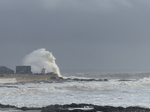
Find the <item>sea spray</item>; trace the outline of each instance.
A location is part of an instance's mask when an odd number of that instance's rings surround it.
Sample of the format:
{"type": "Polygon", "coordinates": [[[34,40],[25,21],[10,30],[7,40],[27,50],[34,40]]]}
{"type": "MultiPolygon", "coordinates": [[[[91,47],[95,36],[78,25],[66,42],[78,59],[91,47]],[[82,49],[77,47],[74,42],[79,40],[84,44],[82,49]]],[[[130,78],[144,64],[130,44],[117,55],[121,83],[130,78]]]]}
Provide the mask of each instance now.
{"type": "Polygon", "coordinates": [[[55,62],[55,58],[52,53],[43,48],[36,50],[25,56],[24,61],[23,59],[23,64],[26,65],[31,65],[32,69],[32,72],[35,73],[41,73],[42,68],[45,68],[46,70],[46,72],[52,72],[57,73],[60,77],[61,75],[59,69],[59,68],[55,62]]]}

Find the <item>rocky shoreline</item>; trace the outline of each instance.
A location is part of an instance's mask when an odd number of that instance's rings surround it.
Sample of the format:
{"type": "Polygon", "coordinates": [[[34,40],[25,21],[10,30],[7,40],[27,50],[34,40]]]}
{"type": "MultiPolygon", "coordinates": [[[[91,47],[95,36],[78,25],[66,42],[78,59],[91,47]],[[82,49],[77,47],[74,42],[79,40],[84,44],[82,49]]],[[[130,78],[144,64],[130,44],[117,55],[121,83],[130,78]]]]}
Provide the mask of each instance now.
{"type": "Polygon", "coordinates": [[[37,112],[35,111],[42,112],[150,112],[150,109],[146,108],[136,107],[126,107],[128,108],[121,107],[105,106],[101,106],[89,104],[77,104],[71,103],[73,104],[59,105],[52,105],[40,108],[24,107],[19,108],[14,106],[8,105],[6,105],[0,104],[0,108],[7,108],[7,109],[9,108],[17,110],[19,110],[19,112],[27,112],[32,111],[37,112]]]}
{"type": "MultiPolygon", "coordinates": [[[[16,84],[14,85],[18,84],[21,85],[19,84],[23,85],[29,83],[55,83],[53,82],[57,83],[70,82],[76,81],[79,82],[77,81],[82,82],[82,81],[85,82],[89,82],[94,81],[99,82],[103,82],[103,81],[107,82],[110,80],[108,79],[86,79],[72,78],[67,78],[63,79],[65,78],[62,78],[58,79],[53,79],[41,80],[37,80],[27,81],[21,82],[9,83],[5,83],[1,86],[0,87],[6,87],[11,88],[12,87],[16,88],[15,87],[17,88],[17,86],[6,86],[8,85],[12,85],[16,84]]],[[[132,81],[134,80],[120,79],[122,80],[117,80],[120,81],[132,81]]]]}

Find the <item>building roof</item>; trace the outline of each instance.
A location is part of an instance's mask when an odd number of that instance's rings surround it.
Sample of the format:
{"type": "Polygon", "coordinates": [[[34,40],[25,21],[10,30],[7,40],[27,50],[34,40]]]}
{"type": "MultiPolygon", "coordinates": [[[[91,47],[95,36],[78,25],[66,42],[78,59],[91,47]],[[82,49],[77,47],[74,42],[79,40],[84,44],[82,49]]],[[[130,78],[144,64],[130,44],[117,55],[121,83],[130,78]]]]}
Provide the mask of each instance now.
{"type": "Polygon", "coordinates": [[[17,69],[23,69],[21,68],[31,69],[31,66],[16,66],[17,69]]]}
{"type": "Polygon", "coordinates": [[[5,71],[13,71],[15,70],[11,70],[11,69],[4,66],[0,66],[0,72],[5,71]]]}

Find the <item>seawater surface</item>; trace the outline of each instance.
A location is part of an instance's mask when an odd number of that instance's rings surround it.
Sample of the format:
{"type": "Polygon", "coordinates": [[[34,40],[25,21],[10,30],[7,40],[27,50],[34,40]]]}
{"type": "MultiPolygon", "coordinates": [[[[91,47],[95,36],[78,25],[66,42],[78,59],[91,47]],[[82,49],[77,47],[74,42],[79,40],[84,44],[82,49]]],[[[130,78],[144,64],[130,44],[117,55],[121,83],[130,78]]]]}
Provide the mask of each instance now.
{"type": "Polygon", "coordinates": [[[150,73],[111,73],[109,74],[66,74],[62,75],[67,79],[68,78],[89,79],[108,79],[108,81],[87,81],[75,80],[47,81],[49,82],[42,81],[38,82],[20,83],[6,83],[0,84],[0,102],[1,104],[5,104],[14,105],[18,107],[41,107],[50,105],[57,104],[85,103],[98,105],[105,106],[103,105],[116,106],[120,106],[124,107],[133,106],[138,106],[143,107],[150,108],[150,77],[149,79],[150,73]]]}

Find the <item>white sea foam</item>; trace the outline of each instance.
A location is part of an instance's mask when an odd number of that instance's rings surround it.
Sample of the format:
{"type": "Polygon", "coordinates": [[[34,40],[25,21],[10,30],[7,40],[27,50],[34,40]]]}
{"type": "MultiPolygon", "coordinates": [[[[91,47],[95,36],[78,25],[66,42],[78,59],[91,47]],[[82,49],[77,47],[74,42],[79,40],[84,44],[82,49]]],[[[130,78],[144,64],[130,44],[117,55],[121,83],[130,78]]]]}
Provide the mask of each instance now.
{"type": "Polygon", "coordinates": [[[19,107],[27,106],[28,107],[40,107],[49,105],[54,104],[60,104],[81,103],[87,103],[99,105],[121,106],[125,107],[130,106],[135,106],[146,107],[150,108],[150,87],[149,89],[150,83],[150,78],[147,77],[139,80],[129,81],[118,81],[114,80],[108,81],[75,81],[59,83],[27,83],[23,85],[18,84],[8,85],[11,87],[4,86],[6,85],[1,84],[0,91],[0,103],[5,104],[15,105],[19,107]],[[13,88],[14,85],[17,88],[13,88]]]}
{"type": "Polygon", "coordinates": [[[45,68],[47,72],[52,72],[56,73],[60,76],[61,76],[59,68],[55,62],[55,58],[52,53],[43,48],[36,50],[32,52],[26,56],[25,57],[23,61],[23,64],[26,65],[31,65],[32,69],[33,72],[36,73],[41,73],[42,68],[45,68]]]}

